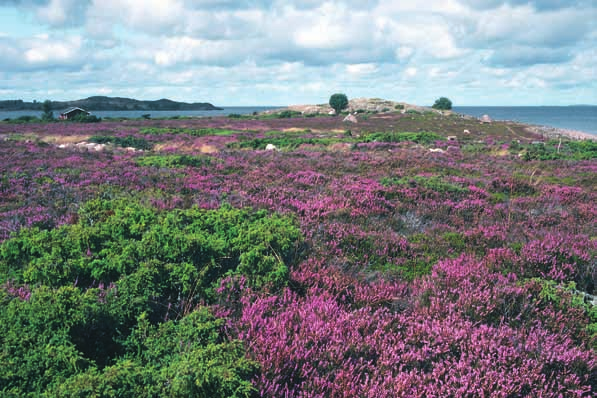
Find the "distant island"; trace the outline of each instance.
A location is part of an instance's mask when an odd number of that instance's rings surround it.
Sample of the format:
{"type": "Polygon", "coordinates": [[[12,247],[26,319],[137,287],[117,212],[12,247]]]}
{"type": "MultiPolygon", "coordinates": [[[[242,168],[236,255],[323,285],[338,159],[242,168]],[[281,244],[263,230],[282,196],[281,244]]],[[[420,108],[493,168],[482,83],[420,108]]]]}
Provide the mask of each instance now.
{"type": "MultiPolygon", "coordinates": [[[[79,107],[91,111],[172,111],[219,110],[223,109],[206,102],[202,103],[189,103],[173,101],[168,99],[161,99],[152,101],[140,100],[119,97],[93,96],[88,98],[70,101],[51,101],[51,106],[53,110],[62,110],[72,107],[79,107]]],[[[0,111],[9,111],[32,110],[41,111],[43,106],[43,102],[28,102],[21,100],[0,100],[0,111]]]]}

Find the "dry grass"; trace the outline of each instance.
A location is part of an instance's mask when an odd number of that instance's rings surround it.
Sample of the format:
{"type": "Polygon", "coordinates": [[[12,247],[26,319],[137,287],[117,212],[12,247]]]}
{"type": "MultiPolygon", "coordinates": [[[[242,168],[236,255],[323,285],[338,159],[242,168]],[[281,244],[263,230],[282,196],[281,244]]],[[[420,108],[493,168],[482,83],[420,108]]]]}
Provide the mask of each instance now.
{"type": "Polygon", "coordinates": [[[170,142],[157,144],[153,147],[153,151],[160,152],[168,152],[175,151],[183,153],[192,153],[197,152],[210,154],[220,152],[216,147],[212,145],[204,144],[197,143],[197,144],[185,142],[170,142]]]}
{"type": "Polygon", "coordinates": [[[201,145],[199,149],[200,152],[203,153],[215,153],[219,152],[217,148],[215,146],[211,145],[201,145]]]}
{"type": "Polygon", "coordinates": [[[290,132],[288,133],[297,132],[303,132],[304,130],[305,129],[294,127],[290,128],[288,128],[282,129],[282,132],[290,132]]]}
{"type": "Polygon", "coordinates": [[[90,135],[70,135],[66,136],[54,135],[45,135],[40,138],[41,141],[46,143],[59,145],[62,144],[73,144],[81,142],[86,141],[92,136],[90,135]]]}

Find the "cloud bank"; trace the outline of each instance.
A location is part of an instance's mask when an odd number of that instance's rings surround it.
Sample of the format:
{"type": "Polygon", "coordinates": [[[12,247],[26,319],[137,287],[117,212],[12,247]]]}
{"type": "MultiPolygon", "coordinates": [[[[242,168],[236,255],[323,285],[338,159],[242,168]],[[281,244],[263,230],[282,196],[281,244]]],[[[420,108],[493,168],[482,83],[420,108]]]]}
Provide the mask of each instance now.
{"type": "Polygon", "coordinates": [[[323,1],[131,0],[10,0],[0,3],[0,81],[3,98],[44,99],[69,99],[101,93],[151,99],[164,97],[189,101],[208,101],[223,105],[268,105],[326,101],[331,92],[344,91],[351,97],[373,96],[429,105],[438,96],[449,96],[456,105],[499,105],[597,103],[596,63],[597,25],[597,7],[593,1],[535,0],[428,0],[424,6],[402,2],[323,1]]]}

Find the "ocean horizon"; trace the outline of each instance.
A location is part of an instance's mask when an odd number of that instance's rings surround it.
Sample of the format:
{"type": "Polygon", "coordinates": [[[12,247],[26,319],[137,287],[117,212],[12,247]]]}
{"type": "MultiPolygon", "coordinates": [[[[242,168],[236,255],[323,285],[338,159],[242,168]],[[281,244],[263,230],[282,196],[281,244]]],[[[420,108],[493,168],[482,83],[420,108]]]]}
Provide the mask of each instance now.
{"type": "Polygon", "coordinates": [[[597,105],[572,105],[570,106],[454,106],[453,111],[463,114],[475,117],[480,117],[486,114],[490,116],[493,120],[507,120],[536,125],[545,126],[584,132],[597,136],[597,105]]]}
{"type": "MultiPolygon", "coordinates": [[[[597,136],[597,105],[576,105],[572,106],[455,106],[452,111],[475,117],[480,117],[487,114],[494,120],[507,120],[530,124],[584,132],[597,136]]],[[[238,114],[247,115],[273,109],[281,108],[284,106],[227,106],[220,110],[198,111],[91,111],[95,115],[102,118],[114,117],[139,118],[146,114],[150,114],[152,118],[160,118],[177,116],[192,117],[226,116],[230,114],[238,114]]],[[[41,116],[42,111],[23,110],[21,111],[0,111],[0,120],[17,118],[26,115],[41,116]]],[[[54,111],[56,116],[58,111],[54,111]]]]}

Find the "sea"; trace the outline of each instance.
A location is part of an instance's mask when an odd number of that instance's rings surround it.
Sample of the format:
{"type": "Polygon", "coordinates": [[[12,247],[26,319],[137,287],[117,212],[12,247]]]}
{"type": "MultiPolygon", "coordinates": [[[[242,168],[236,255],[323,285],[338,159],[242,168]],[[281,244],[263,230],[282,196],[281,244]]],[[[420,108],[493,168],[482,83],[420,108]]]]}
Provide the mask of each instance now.
{"type": "MultiPolygon", "coordinates": [[[[514,107],[500,106],[457,106],[453,108],[455,112],[477,117],[487,114],[494,120],[508,120],[537,125],[553,127],[585,132],[597,136],[597,106],[583,106],[518,106],[514,107]]],[[[139,118],[146,114],[150,114],[152,118],[159,118],[176,116],[193,117],[226,116],[230,114],[239,114],[246,115],[282,107],[284,106],[252,106],[234,107],[225,107],[221,110],[203,111],[96,111],[91,113],[102,118],[111,117],[139,118]]],[[[0,120],[28,115],[41,116],[41,112],[31,111],[18,111],[10,112],[0,111],[0,120]]]]}
{"type": "Polygon", "coordinates": [[[498,106],[454,106],[453,111],[459,113],[476,117],[480,117],[484,115],[488,115],[494,120],[507,120],[520,122],[530,124],[553,127],[584,132],[597,136],[597,106],[589,105],[583,106],[518,106],[514,107],[498,106]]]}
{"type": "MultiPolygon", "coordinates": [[[[149,114],[151,118],[164,118],[176,116],[187,117],[197,117],[226,116],[232,114],[250,115],[256,112],[260,112],[273,109],[283,108],[283,106],[248,106],[236,107],[232,106],[230,107],[223,107],[219,110],[208,110],[186,111],[177,110],[171,111],[158,111],[142,110],[120,111],[91,111],[92,114],[101,118],[140,118],[144,115],[149,114]]],[[[0,121],[9,118],[13,119],[27,115],[41,117],[42,111],[23,110],[19,111],[0,111],[0,121]]],[[[54,110],[54,116],[57,117],[60,112],[54,110]]]]}

